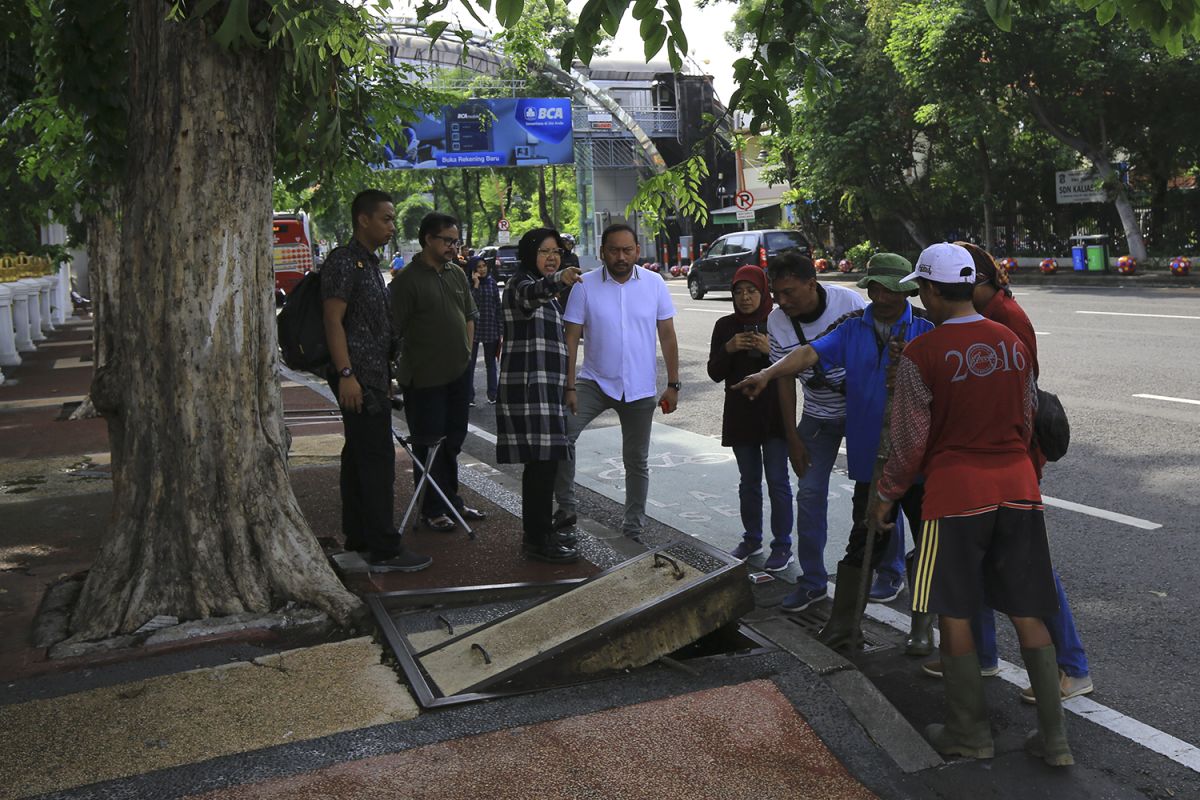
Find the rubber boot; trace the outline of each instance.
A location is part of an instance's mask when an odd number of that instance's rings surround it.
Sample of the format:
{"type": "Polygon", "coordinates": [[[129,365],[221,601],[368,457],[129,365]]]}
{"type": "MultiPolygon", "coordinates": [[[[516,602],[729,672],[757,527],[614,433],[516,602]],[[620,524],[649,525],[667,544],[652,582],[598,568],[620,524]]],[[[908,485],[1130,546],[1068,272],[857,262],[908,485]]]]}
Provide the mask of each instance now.
{"type": "Polygon", "coordinates": [[[1025,742],[1025,748],[1030,754],[1042,759],[1050,766],[1068,766],[1075,763],[1066,737],[1064,712],[1062,708],[1059,670],[1054,647],[1049,645],[1041,648],[1020,650],[1027,669],[1037,705],[1038,729],[1030,733],[1025,742]]]}
{"type": "Polygon", "coordinates": [[[994,746],[986,709],[982,679],[976,653],[972,652],[962,656],[949,656],[943,653],[941,660],[944,678],[947,710],[945,724],[931,724],[926,727],[926,737],[937,752],[943,755],[953,755],[987,760],[994,756],[994,746]]]}
{"type": "MultiPolygon", "coordinates": [[[[905,655],[916,657],[925,657],[930,655],[934,649],[933,635],[933,628],[936,617],[933,613],[912,611],[910,633],[905,642],[905,655]]],[[[915,551],[906,558],[906,570],[910,595],[914,590],[915,551]]]]}
{"type": "Polygon", "coordinates": [[[831,614],[827,623],[816,636],[817,640],[833,649],[861,647],[862,637],[860,622],[864,604],[857,603],[862,573],[861,568],[843,563],[839,563],[836,578],[837,585],[831,614]]]}

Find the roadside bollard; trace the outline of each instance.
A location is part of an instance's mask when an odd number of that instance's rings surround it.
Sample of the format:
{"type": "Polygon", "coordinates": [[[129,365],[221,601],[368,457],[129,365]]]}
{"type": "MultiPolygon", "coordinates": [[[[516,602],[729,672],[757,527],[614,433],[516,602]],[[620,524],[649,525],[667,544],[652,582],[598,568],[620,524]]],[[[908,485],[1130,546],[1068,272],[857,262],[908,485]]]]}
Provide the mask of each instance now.
{"type": "Polygon", "coordinates": [[[1137,268],[1137,261],[1131,255],[1123,255],[1117,259],[1117,269],[1120,274],[1125,275],[1131,275],[1135,273],[1137,268]]]}
{"type": "Polygon", "coordinates": [[[0,283],[0,365],[7,366],[18,366],[21,362],[21,358],[17,350],[14,330],[13,305],[14,293],[9,284],[0,283]]]}
{"type": "Polygon", "coordinates": [[[55,290],[54,320],[56,325],[64,325],[71,314],[72,305],[70,294],[71,289],[70,284],[71,273],[69,264],[61,263],[57,271],[57,279],[55,290]]]}
{"type": "Polygon", "coordinates": [[[1058,266],[1056,260],[1053,258],[1045,258],[1040,263],[1040,269],[1043,274],[1053,274],[1057,272],[1058,266]]]}
{"type": "Polygon", "coordinates": [[[47,340],[42,330],[41,319],[41,285],[38,280],[31,278],[25,278],[17,283],[25,287],[27,303],[28,331],[30,340],[35,344],[47,340]]]}
{"type": "Polygon", "coordinates": [[[1181,256],[1173,259],[1170,263],[1170,269],[1172,274],[1180,277],[1189,275],[1190,269],[1190,260],[1186,257],[1181,256]]]}
{"type": "Polygon", "coordinates": [[[7,284],[13,295],[12,310],[15,346],[18,352],[34,352],[37,348],[31,338],[29,302],[31,291],[22,280],[7,284]]]}
{"type": "Polygon", "coordinates": [[[48,275],[44,277],[35,279],[39,285],[39,309],[41,330],[45,333],[51,333],[56,329],[53,323],[52,314],[52,295],[57,285],[57,276],[48,275]]]}
{"type": "Polygon", "coordinates": [[[823,273],[828,271],[830,267],[830,263],[828,259],[824,258],[817,258],[814,263],[815,270],[819,273],[823,273]]]}

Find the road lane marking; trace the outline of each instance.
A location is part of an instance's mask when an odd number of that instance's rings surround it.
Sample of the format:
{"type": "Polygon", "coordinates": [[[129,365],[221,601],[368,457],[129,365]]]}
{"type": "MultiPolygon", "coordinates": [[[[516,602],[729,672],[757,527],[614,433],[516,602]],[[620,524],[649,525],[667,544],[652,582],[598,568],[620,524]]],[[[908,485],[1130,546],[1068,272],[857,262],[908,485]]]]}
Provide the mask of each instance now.
{"type": "Polygon", "coordinates": [[[1153,394],[1135,394],[1131,396],[1136,398],[1157,400],[1171,402],[1195,405],[1200,405],[1200,400],[1157,395],[1153,394]]]}
{"type": "Polygon", "coordinates": [[[496,435],[471,423],[468,423],[467,428],[468,432],[472,433],[482,439],[494,445],[498,442],[496,435]]]}
{"type": "MultiPolygon", "coordinates": [[[[1200,749],[1184,741],[1086,697],[1080,696],[1063,702],[1063,708],[1132,742],[1168,758],[1196,772],[1200,772],[1200,749]]],[[[865,615],[904,633],[910,631],[910,616],[883,604],[868,604],[865,615]]],[[[1018,666],[1001,659],[999,678],[1021,689],[1029,685],[1027,671],[1018,666]]],[[[939,632],[935,628],[933,632],[935,644],[940,640],[939,632]]]]}
{"type": "Polygon", "coordinates": [[[729,313],[727,310],[723,309],[695,308],[691,307],[686,307],[679,310],[697,312],[710,313],[725,314],[729,313]]]}
{"type": "Polygon", "coordinates": [[[1154,530],[1162,528],[1161,524],[1119,513],[1042,495],[1043,505],[1052,506],[1103,519],[1145,530],[1154,530]]]}
{"type": "Polygon", "coordinates": [[[1075,313],[1089,315],[1103,315],[1154,318],[1175,319],[1200,320],[1200,316],[1157,314],[1138,313],[1126,312],[1092,311],[1077,310],[1075,313]]]}

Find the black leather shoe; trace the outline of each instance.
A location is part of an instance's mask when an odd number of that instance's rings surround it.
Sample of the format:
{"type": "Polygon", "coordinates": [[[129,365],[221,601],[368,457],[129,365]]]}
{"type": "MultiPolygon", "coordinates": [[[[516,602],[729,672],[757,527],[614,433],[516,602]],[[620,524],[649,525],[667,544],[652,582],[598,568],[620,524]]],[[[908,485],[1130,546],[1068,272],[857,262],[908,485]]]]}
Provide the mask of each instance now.
{"type": "Polygon", "coordinates": [[[470,507],[464,506],[458,511],[464,520],[481,520],[486,519],[487,515],[486,513],[470,507]]]}

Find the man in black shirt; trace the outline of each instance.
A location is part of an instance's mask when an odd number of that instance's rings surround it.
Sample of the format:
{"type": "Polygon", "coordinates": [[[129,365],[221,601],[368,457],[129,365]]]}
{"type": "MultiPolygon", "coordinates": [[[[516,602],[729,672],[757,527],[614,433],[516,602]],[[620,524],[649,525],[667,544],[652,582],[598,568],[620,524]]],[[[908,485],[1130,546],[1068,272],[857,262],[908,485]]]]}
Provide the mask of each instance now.
{"type": "Polygon", "coordinates": [[[371,571],[417,571],[429,566],[433,559],[407,551],[394,524],[395,451],[391,423],[389,359],[393,340],[387,293],[375,251],[391,239],[395,231],[395,210],[390,196],[376,189],[360,192],[352,201],[353,237],[350,243],[331,252],[321,271],[324,328],[331,356],[330,385],[342,409],[345,437],[341,458],[340,488],[342,508],[342,530],[347,550],[366,550],[371,571]]]}

